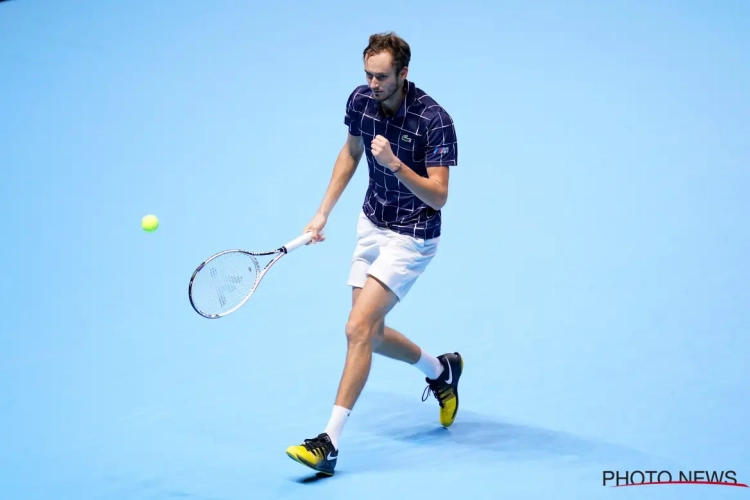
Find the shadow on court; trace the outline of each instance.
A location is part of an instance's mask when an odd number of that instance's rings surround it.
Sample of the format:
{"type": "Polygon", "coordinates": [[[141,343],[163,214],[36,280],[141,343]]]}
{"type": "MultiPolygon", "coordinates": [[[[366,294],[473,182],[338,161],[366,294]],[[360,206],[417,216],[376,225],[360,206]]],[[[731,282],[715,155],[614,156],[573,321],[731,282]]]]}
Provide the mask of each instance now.
{"type": "MultiPolygon", "coordinates": [[[[325,474],[319,473],[315,473],[315,474],[299,478],[299,479],[294,480],[301,484],[311,484],[316,483],[319,481],[332,478],[332,477],[325,474]]],[[[342,473],[337,473],[335,477],[340,477],[342,473]]]]}
{"type": "MultiPolygon", "coordinates": [[[[340,464],[342,469],[351,468],[356,471],[430,467],[439,466],[449,456],[454,465],[501,462],[552,462],[575,465],[638,463],[642,467],[645,463],[654,462],[656,458],[633,449],[538,427],[510,423],[462,408],[454,425],[447,429],[439,425],[436,402],[432,399],[422,403],[419,399],[378,391],[367,391],[358,403],[356,416],[348,425],[344,442],[346,463],[340,464]]],[[[664,460],[657,460],[663,466],[664,460]]]]}

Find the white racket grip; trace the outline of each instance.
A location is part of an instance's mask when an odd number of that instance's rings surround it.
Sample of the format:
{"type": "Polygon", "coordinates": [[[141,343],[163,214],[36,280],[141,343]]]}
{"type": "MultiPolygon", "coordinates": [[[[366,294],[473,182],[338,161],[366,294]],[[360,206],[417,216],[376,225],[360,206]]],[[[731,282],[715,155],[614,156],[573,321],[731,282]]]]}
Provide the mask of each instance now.
{"type": "Polygon", "coordinates": [[[307,232],[305,233],[286,244],[284,247],[288,253],[306,244],[311,241],[312,237],[312,232],[307,232]]]}

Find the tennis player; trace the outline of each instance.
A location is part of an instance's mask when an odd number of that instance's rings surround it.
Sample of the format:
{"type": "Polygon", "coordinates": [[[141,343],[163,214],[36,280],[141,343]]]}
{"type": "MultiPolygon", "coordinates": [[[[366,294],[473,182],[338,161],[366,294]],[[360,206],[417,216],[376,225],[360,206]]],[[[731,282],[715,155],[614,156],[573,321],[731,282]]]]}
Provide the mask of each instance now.
{"type": "Polygon", "coordinates": [[[345,329],[348,344],[346,360],[330,420],[322,433],[286,450],[291,458],[321,473],[333,475],[337,460],[342,430],[368,378],[373,352],[414,366],[424,374],[428,384],[423,401],[430,390],[439,403],[439,421],[446,428],[453,423],[458,410],[458,385],[464,363],[459,353],[449,353],[434,357],[397,331],[385,325],[385,316],[404,298],[436,254],[441,234],[441,211],[448,197],[449,167],[457,165],[457,138],[452,118],[437,102],[407,78],[411,52],[408,43],[393,33],[371,35],[363,54],[364,67],[367,84],[356,87],[347,99],[344,122],[348,129],[348,137],[336,160],[330,182],[318,211],[303,231],[312,231],[312,244],[324,241],[323,229],[332,210],[347,186],[364,153],[368,164],[369,182],[356,229],[357,237],[348,283],[352,288],[352,307],[345,329]]]}

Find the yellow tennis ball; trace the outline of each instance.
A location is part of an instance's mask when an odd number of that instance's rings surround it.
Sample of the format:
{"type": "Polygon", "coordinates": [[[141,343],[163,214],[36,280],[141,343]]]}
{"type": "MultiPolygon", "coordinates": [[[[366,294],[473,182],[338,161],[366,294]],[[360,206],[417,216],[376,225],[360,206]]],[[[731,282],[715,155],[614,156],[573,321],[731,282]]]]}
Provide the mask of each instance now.
{"type": "Polygon", "coordinates": [[[149,232],[153,232],[158,228],[159,224],[158,218],[154,215],[145,215],[142,220],[142,227],[145,231],[149,232]]]}

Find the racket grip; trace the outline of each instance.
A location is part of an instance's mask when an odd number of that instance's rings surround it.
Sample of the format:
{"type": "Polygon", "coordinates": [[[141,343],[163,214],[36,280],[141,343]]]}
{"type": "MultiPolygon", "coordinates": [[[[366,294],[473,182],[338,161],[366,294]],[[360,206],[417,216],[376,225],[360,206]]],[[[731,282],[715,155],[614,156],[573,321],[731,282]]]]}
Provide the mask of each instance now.
{"type": "Polygon", "coordinates": [[[284,245],[284,247],[288,253],[306,244],[311,240],[312,236],[312,232],[307,232],[284,245]]]}

